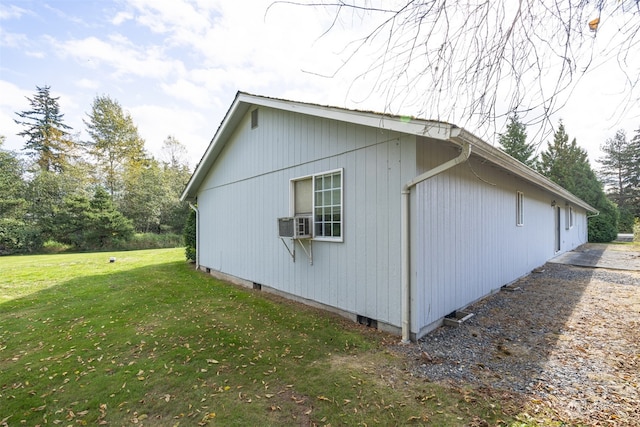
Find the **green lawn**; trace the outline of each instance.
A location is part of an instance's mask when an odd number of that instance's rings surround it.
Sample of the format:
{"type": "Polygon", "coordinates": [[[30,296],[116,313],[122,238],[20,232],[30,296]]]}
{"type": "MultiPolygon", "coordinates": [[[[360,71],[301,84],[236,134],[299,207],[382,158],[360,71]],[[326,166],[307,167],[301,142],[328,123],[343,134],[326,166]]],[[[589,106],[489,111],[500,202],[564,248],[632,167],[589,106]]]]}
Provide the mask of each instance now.
{"type": "Polygon", "coordinates": [[[403,367],[406,362],[385,349],[385,340],[398,339],[356,325],[344,319],[261,293],[220,282],[184,263],[182,248],[126,252],[0,257],[0,425],[150,425],[154,426],[231,425],[466,425],[486,420],[491,426],[511,418],[504,414],[499,403],[470,389],[448,389],[410,376],[403,367]],[[108,263],[111,256],[117,257],[116,263],[108,263]]]}

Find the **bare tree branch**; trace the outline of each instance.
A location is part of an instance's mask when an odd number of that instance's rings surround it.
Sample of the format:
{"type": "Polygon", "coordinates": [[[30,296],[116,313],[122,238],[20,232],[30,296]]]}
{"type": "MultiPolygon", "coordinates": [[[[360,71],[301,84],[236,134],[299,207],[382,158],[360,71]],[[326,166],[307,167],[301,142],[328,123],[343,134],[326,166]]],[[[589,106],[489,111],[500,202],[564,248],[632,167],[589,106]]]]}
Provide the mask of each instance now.
{"type": "Polygon", "coordinates": [[[552,127],[549,118],[565,106],[575,87],[586,74],[610,61],[616,61],[627,82],[618,110],[623,113],[637,103],[640,74],[637,60],[632,53],[638,52],[640,43],[640,0],[469,0],[463,1],[429,0],[382,1],[362,0],[316,2],[296,1],[277,1],[272,4],[322,7],[333,15],[332,23],[320,37],[325,37],[339,25],[368,29],[360,37],[346,42],[341,53],[342,61],[328,77],[334,77],[349,67],[361,67],[351,87],[368,88],[363,97],[355,100],[361,102],[374,95],[383,97],[388,112],[399,113],[411,108],[421,116],[480,127],[495,126],[496,120],[517,112],[525,124],[539,124],[552,127]]]}

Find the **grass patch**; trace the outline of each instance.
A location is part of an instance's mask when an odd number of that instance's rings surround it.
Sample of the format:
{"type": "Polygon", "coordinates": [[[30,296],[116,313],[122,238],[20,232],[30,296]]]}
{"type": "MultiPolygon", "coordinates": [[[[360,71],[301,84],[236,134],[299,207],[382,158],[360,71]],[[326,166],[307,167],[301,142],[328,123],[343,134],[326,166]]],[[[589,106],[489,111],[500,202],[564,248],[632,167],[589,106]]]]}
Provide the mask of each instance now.
{"type": "Polygon", "coordinates": [[[225,284],[195,270],[183,260],[183,248],[139,251],[0,257],[0,425],[208,425],[242,426],[253,425],[469,425],[483,420],[494,426],[507,418],[496,399],[470,389],[450,389],[411,377],[404,368],[402,359],[384,349],[386,335],[368,330],[344,319],[255,291],[225,284]]]}

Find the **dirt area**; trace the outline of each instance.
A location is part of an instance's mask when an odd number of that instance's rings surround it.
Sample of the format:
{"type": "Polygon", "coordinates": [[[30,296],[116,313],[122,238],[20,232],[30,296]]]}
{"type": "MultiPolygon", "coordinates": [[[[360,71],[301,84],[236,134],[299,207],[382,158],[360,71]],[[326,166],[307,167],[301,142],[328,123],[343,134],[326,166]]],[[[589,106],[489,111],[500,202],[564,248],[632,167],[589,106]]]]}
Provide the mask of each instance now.
{"type": "MultiPolygon", "coordinates": [[[[519,408],[545,424],[553,422],[568,424],[631,426],[640,425],[640,271],[620,269],[620,258],[616,258],[616,268],[598,268],[552,263],[516,283],[468,308],[475,316],[457,328],[441,327],[412,346],[397,346],[393,349],[409,356],[412,374],[431,380],[470,386],[491,393],[507,393],[519,408]]],[[[579,249],[584,254],[592,255],[598,251],[611,255],[620,250],[631,260],[640,259],[640,248],[628,245],[585,245],[579,249]]]]}

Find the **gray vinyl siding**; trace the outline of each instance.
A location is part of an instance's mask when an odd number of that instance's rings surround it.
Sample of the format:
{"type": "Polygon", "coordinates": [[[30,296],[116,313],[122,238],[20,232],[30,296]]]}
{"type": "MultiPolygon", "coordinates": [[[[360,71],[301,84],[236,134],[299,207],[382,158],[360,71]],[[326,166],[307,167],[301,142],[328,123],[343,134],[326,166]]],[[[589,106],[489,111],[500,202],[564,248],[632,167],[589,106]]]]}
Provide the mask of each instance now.
{"type": "MultiPolygon", "coordinates": [[[[347,313],[365,316],[397,328],[401,328],[401,187],[416,176],[457,156],[460,150],[451,143],[341,121],[259,106],[257,128],[251,129],[251,107],[237,123],[233,116],[233,132],[223,134],[222,149],[197,191],[199,214],[199,261],[202,266],[306,300],[334,307],[347,313]],[[312,241],[313,265],[297,243],[295,263],[277,234],[277,218],[291,215],[291,179],[342,169],[343,213],[342,242],[312,241]]],[[[439,323],[444,315],[461,308],[524,275],[556,255],[553,201],[561,208],[561,254],[587,241],[587,211],[574,206],[574,227],[567,228],[567,201],[474,155],[473,151],[468,161],[417,185],[410,193],[410,247],[411,333],[418,338],[439,323]],[[520,190],[524,195],[524,226],[516,226],[516,194],[520,190]]],[[[291,248],[291,239],[284,239],[291,248]]]]}
{"type": "Polygon", "coordinates": [[[415,175],[415,137],[389,133],[378,129],[261,107],[259,111],[259,126],[252,130],[250,124],[250,109],[225,146],[199,190],[198,201],[200,212],[200,264],[236,277],[300,297],[397,326],[401,325],[400,252],[400,191],[403,183],[415,175]],[[312,241],[313,266],[300,246],[296,246],[296,259],[294,263],[277,234],[277,218],[290,215],[290,179],[334,170],[343,169],[343,242],[312,241]]]}
{"type": "MultiPolygon", "coordinates": [[[[457,310],[528,273],[554,256],[554,212],[551,204],[554,200],[564,209],[560,220],[565,221],[565,202],[542,190],[479,159],[472,156],[469,161],[431,179],[418,184],[412,207],[414,233],[412,233],[412,269],[413,273],[412,294],[414,298],[412,331],[420,335],[438,324],[439,320],[452,311],[457,310]],[[516,191],[524,193],[524,226],[516,226],[516,191]]],[[[420,173],[456,156],[458,150],[434,141],[418,142],[418,172],[420,173]]],[[[587,241],[585,211],[575,210],[575,227],[568,231],[563,221],[561,229],[563,239],[561,253],[587,241]]]]}

